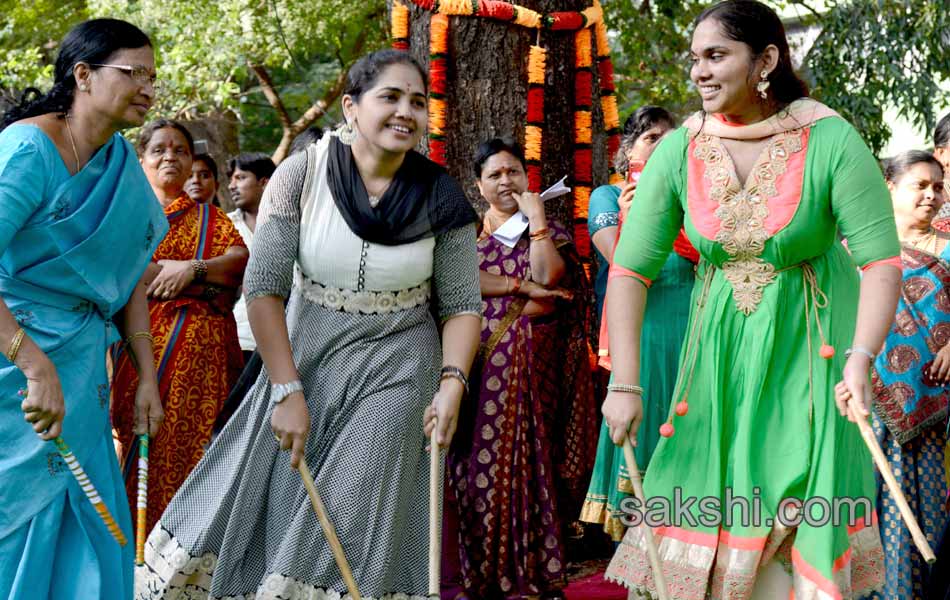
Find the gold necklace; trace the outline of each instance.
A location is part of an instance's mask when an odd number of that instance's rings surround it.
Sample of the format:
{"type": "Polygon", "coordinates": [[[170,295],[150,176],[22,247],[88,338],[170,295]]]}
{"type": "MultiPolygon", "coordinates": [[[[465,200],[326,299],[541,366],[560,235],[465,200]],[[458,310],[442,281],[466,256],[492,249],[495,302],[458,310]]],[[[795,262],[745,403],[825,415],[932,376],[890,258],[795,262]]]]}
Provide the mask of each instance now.
{"type": "Polygon", "coordinates": [[[79,166],[80,162],[78,153],[74,139],[69,122],[69,116],[65,114],[65,120],[67,132],[74,156],[76,166],[75,169],[78,174],[80,169],[79,166]]]}
{"type": "Polygon", "coordinates": [[[905,242],[917,249],[935,255],[937,254],[938,236],[938,232],[932,227],[925,234],[913,239],[906,239],[905,242]]]}

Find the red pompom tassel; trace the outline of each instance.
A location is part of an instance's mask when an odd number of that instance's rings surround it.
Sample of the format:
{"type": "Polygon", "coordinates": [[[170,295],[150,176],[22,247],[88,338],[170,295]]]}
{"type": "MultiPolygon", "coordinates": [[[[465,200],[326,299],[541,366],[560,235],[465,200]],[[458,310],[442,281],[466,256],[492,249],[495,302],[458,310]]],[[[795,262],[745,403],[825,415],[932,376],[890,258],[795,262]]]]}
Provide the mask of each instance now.
{"type": "Polygon", "coordinates": [[[831,346],[827,344],[822,344],[819,351],[820,356],[825,359],[831,359],[835,353],[835,349],[831,346]]]}
{"type": "Polygon", "coordinates": [[[673,425],[670,423],[664,423],[659,430],[661,436],[664,437],[669,438],[673,436],[675,432],[673,425]]]}
{"type": "Polygon", "coordinates": [[[679,416],[685,416],[688,411],[688,404],[686,401],[682,401],[676,404],[675,413],[679,416]]]}

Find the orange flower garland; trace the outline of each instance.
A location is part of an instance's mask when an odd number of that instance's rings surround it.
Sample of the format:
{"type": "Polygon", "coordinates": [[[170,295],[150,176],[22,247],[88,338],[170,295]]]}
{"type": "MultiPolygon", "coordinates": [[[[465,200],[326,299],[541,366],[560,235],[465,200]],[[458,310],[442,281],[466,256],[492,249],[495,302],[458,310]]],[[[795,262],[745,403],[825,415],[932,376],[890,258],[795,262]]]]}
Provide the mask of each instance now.
{"type": "Polygon", "coordinates": [[[393,2],[391,13],[391,33],[393,40],[393,48],[401,50],[409,50],[409,8],[397,0],[393,2]]]}
{"type": "Polygon", "coordinates": [[[430,25],[429,95],[429,122],[428,126],[429,146],[429,158],[438,164],[443,166],[447,165],[446,156],[445,132],[447,108],[446,98],[447,88],[446,82],[447,76],[447,43],[449,19],[445,14],[434,13],[431,18],[430,25]]]}
{"type": "Polygon", "coordinates": [[[596,24],[594,29],[597,52],[598,80],[600,88],[600,98],[605,130],[607,135],[609,184],[621,184],[623,179],[613,166],[613,158],[619,149],[621,132],[619,113],[615,91],[614,74],[607,34],[606,27],[602,21],[596,24]]]}
{"type": "Polygon", "coordinates": [[[592,92],[593,80],[592,39],[590,27],[575,31],[575,84],[574,107],[574,165],[573,188],[574,206],[573,210],[574,224],[574,242],[579,254],[586,259],[590,256],[590,241],[587,224],[590,196],[592,189],[593,162],[592,149],[592,92]]]}
{"type": "MultiPolygon", "coordinates": [[[[583,258],[590,258],[590,241],[587,229],[588,206],[593,183],[593,94],[595,63],[592,49],[596,46],[596,66],[600,106],[607,135],[607,150],[611,161],[619,146],[621,129],[608,41],[599,0],[583,11],[567,11],[542,14],[519,5],[499,0],[409,0],[415,5],[431,12],[429,77],[430,81],[429,124],[429,157],[441,165],[446,165],[445,131],[447,110],[446,94],[448,16],[474,16],[490,18],[528,28],[575,32],[574,130],[573,209],[575,245],[583,258]]],[[[529,189],[539,191],[542,185],[541,168],[544,115],[544,93],[546,50],[538,44],[529,50],[527,109],[524,145],[528,167],[529,189]]],[[[394,0],[392,22],[394,45],[404,39],[408,48],[408,8],[398,0],[394,0]]],[[[610,165],[610,183],[619,183],[621,178],[610,165]]]]}
{"type": "Polygon", "coordinates": [[[546,50],[539,46],[532,46],[529,51],[528,68],[528,82],[527,109],[525,135],[525,155],[527,163],[527,173],[529,185],[529,190],[536,193],[541,191],[542,184],[541,171],[541,159],[544,118],[544,93],[546,58],[546,50]]]}

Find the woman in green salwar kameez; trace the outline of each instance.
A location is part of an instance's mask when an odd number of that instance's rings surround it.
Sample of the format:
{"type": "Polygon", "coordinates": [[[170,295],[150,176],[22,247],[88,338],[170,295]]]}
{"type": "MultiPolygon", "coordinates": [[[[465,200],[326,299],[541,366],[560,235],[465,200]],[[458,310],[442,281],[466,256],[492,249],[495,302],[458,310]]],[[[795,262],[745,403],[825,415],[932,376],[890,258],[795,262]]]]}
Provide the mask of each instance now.
{"type": "MultiPolygon", "coordinates": [[[[782,23],[771,9],[751,0],[731,0],[714,6],[698,17],[691,48],[692,78],[703,98],[703,110],[662,141],[642,177],[614,259],[606,304],[615,379],[602,408],[614,442],[635,437],[645,401],[639,394],[639,340],[646,289],[663,264],[681,225],[701,256],[672,408],[644,482],[649,509],[658,497],[693,504],[654,532],[671,597],[684,600],[766,598],[853,598],[880,586],[883,576],[881,544],[873,508],[875,482],[871,458],[852,419],[867,418],[869,366],[893,318],[900,276],[898,242],[888,193],[876,161],[855,130],[831,109],[807,98],[807,87],[794,75],[782,23]],[[796,503],[837,502],[857,497],[852,510],[827,511],[845,522],[820,524],[818,507],[801,523],[796,503]],[[852,396],[850,403],[835,406],[834,385],[843,378],[852,396]],[[749,499],[751,510],[727,514],[729,497],[749,499]],[[839,231],[847,239],[850,254],[838,240],[839,231]]],[[[634,599],[656,593],[641,528],[630,528],[606,574],[630,588],[634,599]]]]}

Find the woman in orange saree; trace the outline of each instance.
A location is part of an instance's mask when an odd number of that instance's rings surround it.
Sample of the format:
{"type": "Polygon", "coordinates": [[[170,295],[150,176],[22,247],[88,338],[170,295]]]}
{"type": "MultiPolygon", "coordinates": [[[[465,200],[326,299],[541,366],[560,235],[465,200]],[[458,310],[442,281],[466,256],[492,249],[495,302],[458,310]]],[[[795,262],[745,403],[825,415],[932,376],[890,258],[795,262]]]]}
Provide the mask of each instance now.
{"type": "MultiPolygon", "coordinates": [[[[249,254],[237,230],[224,212],[209,204],[197,204],[183,192],[184,183],[190,175],[193,143],[186,129],[174,121],[158,120],[144,128],[139,143],[140,160],[151,184],[163,206],[170,229],[154,255],[146,274],[149,297],[150,332],[154,340],[154,357],[166,420],[149,446],[147,528],[151,528],[202,455],[221,407],[243,366],[232,308],[249,254]]],[[[113,352],[114,367],[112,418],[120,446],[120,458],[128,467],[135,455],[134,416],[134,392],[138,380],[130,356],[118,345],[113,352]]],[[[126,491],[134,514],[136,505],[137,475],[134,469],[125,468],[126,491]]]]}

